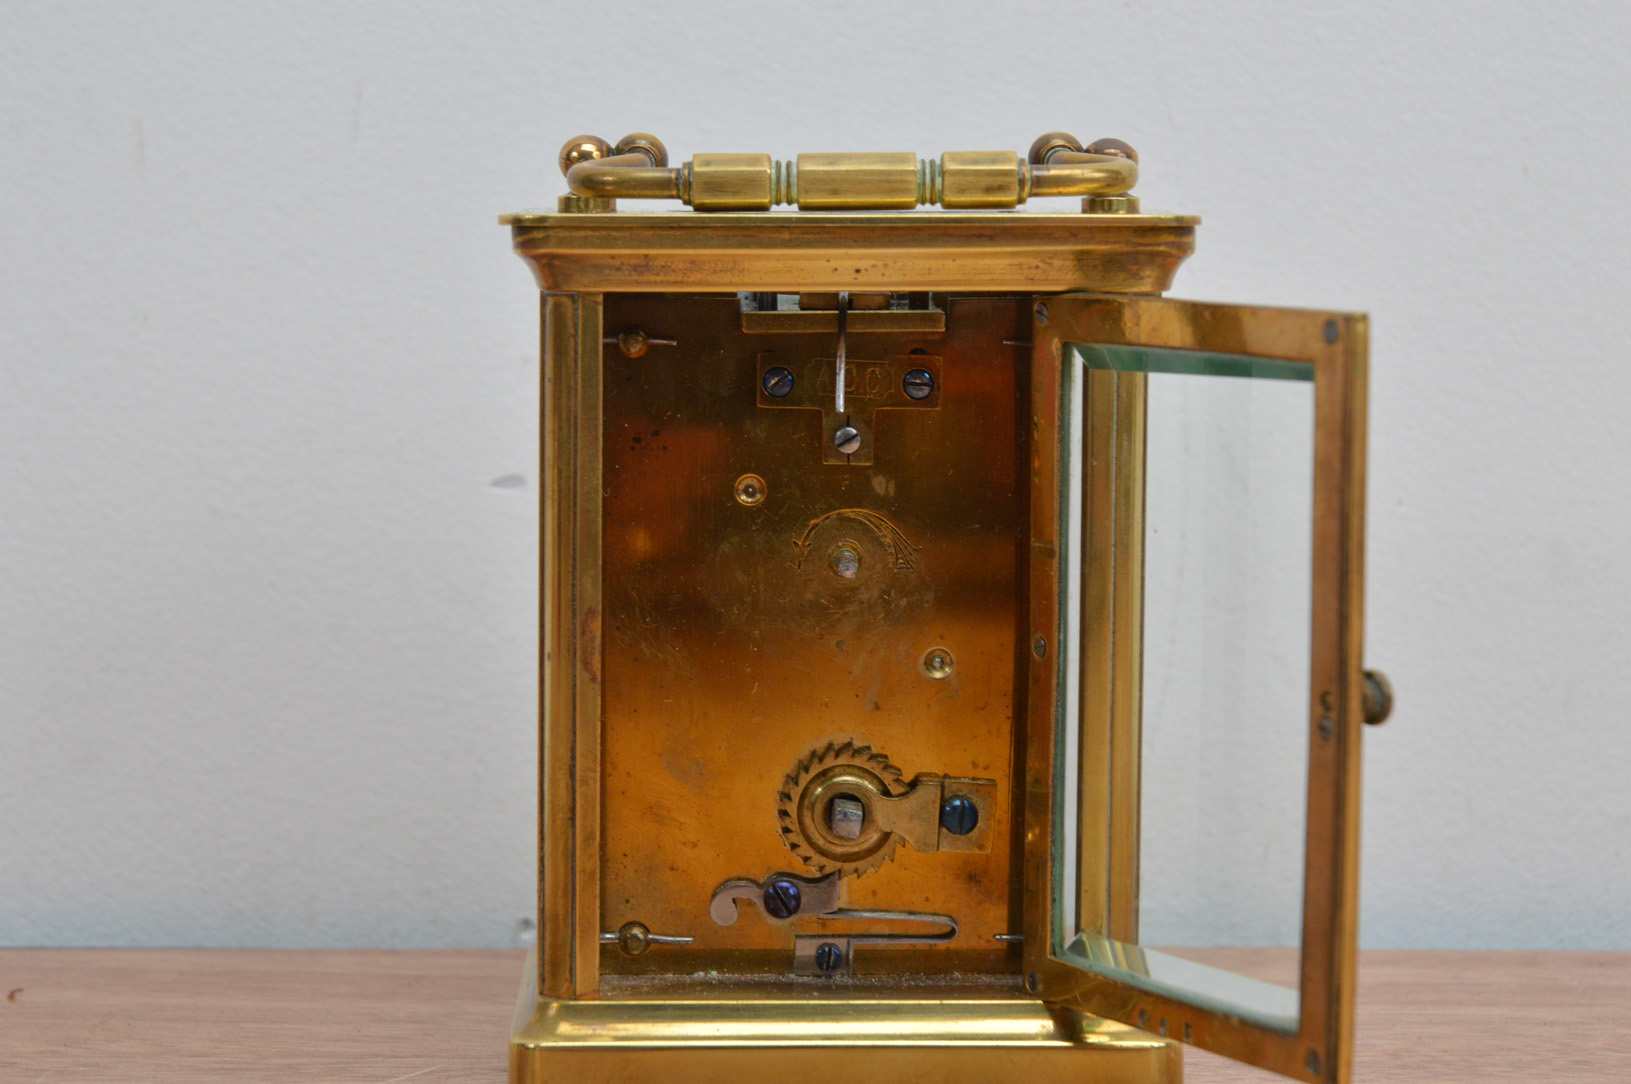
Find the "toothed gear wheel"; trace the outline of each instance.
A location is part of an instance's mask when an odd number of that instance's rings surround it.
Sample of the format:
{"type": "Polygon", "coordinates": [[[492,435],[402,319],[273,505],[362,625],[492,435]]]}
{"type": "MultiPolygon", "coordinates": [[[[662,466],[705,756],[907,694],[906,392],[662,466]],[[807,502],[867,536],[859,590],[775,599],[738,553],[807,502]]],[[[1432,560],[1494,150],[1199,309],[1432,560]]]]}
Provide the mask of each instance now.
{"type": "Polygon", "coordinates": [[[900,770],[883,754],[866,745],[832,741],[800,758],[787,774],[777,796],[778,825],[785,845],[807,866],[821,874],[859,875],[874,870],[893,857],[900,837],[876,828],[870,807],[872,796],[866,788],[853,785],[860,781],[870,782],[879,793],[898,798],[909,790],[900,770]],[[827,830],[826,807],[833,797],[843,795],[858,798],[868,807],[867,826],[858,839],[840,839],[827,830]]]}

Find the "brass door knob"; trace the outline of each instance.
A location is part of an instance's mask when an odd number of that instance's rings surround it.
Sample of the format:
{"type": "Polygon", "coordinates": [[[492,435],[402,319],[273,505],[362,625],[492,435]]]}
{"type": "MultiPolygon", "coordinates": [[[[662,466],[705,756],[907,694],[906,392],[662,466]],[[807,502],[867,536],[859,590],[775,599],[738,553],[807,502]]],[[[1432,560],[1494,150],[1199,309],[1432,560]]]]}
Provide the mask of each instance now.
{"type": "Polygon", "coordinates": [[[1388,719],[1393,709],[1394,696],[1391,684],[1385,674],[1376,670],[1365,670],[1363,676],[1362,704],[1363,720],[1366,724],[1379,725],[1388,719]]]}

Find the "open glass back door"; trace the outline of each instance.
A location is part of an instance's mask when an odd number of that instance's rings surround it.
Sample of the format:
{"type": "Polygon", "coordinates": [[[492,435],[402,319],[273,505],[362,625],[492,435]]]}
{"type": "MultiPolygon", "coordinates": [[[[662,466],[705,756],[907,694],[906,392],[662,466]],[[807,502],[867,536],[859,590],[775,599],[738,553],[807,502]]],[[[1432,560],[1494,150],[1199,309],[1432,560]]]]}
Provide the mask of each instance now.
{"type": "Polygon", "coordinates": [[[1033,332],[1029,689],[1026,730],[1026,987],[1042,999],[1158,1032],[1300,1080],[1345,1082],[1350,1061],[1356,938],[1367,329],[1364,316],[1094,295],[1039,298],[1033,332]]]}

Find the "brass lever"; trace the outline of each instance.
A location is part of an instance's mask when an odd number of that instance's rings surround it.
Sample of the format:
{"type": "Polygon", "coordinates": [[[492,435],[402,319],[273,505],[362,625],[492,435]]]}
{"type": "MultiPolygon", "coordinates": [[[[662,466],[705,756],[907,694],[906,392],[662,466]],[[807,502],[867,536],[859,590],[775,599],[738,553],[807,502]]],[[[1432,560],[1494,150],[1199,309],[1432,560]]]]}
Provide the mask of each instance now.
{"type": "MultiPolygon", "coordinates": [[[[1025,160],[1008,151],[947,152],[938,160],[919,161],[915,153],[804,153],[792,162],[775,161],[769,154],[698,154],[681,166],[669,166],[666,148],[654,136],[635,132],[613,145],[594,135],[575,137],[563,147],[559,160],[572,194],[562,199],[562,210],[612,210],[616,198],[677,199],[701,211],[767,211],[779,204],[796,204],[800,210],[891,210],[936,203],[947,209],[1014,208],[1034,196],[1122,197],[1134,187],[1138,176],[1137,153],[1118,139],[1101,140],[1085,148],[1067,133],[1050,133],[1038,139],[1025,160]]],[[[1131,209],[1126,205],[1091,209],[1131,209]]]]}

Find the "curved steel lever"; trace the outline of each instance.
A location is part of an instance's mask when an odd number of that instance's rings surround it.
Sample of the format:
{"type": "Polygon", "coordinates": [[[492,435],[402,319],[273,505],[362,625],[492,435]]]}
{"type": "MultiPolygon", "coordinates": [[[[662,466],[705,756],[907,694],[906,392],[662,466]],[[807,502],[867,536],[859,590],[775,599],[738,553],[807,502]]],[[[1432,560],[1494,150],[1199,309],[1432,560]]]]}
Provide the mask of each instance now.
{"type": "Polygon", "coordinates": [[[825,919],[866,919],[890,921],[932,923],[946,926],[945,930],[929,934],[889,932],[850,934],[842,935],[852,944],[934,944],[950,942],[958,936],[960,927],[956,919],[950,915],[922,912],[841,908],[821,915],[825,919]]]}
{"type": "Polygon", "coordinates": [[[716,889],[710,901],[709,915],[718,926],[734,925],[738,915],[739,901],[748,900],[757,904],[769,920],[784,923],[799,915],[823,915],[836,911],[841,904],[842,884],[836,872],[819,878],[808,878],[789,873],[775,873],[761,882],[744,879],[734,879],[725,882],[716,889]]]}

